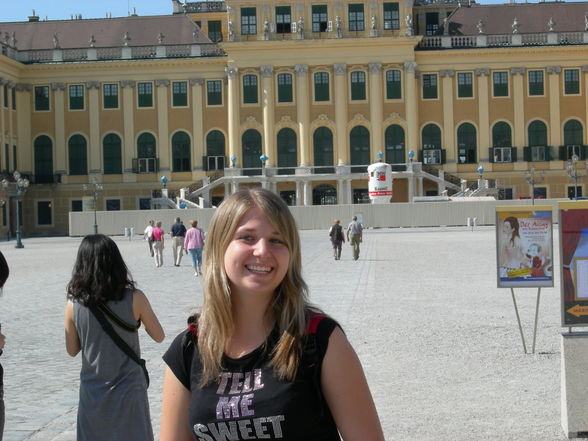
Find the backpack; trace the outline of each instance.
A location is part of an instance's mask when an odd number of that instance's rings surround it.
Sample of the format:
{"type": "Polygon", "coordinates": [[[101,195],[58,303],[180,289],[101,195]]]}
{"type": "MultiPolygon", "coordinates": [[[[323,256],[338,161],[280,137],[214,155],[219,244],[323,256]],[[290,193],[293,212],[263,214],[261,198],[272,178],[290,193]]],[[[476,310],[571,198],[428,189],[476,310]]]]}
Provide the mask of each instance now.
{"type": "Polygon", "coordinates": [[[331,238],[332,241],[342,242],[344,241],[344,237],[343,232],[341,225],[336,224],[332,226],[329,234],[331,238]]]}

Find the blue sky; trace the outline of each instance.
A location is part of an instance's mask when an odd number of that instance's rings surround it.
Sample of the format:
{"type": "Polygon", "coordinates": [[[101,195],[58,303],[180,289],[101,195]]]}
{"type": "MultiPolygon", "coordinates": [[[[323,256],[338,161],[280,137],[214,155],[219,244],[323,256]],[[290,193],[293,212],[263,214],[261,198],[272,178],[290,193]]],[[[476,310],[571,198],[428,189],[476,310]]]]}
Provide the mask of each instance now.
{"type": "MultiPolygon", "coordinates": [[[[101,0],[97,1],[87,0],[24,0],[19,1],[1,0],[2,3],[9,3],[9,6],[4,5],[0,12],[0,21],[27,21],[33,9],[42,20],[46,18],[50,20],[69,19],[72,14],[81,14],[85,18],[104,18],[108,12],[114,17],[125,16],[135,8],[138,15],[147,15],[170,14],[172,10],[172,0],[101,0]]],[[[478,0],[482,4],[508,3],[508,0],[478,0]]]]}

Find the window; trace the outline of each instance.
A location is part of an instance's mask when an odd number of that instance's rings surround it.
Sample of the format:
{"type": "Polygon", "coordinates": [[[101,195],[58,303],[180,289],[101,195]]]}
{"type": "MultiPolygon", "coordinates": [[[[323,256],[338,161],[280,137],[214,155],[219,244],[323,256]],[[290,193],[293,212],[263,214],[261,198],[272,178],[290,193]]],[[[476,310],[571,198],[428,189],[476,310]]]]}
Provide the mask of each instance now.
{"type": "Polygon", "coordinates": [[[529,96],[540,96],[544,95],[544,72],[541,70],[532,70],[528,72],[528,78],[529,96]]]}
{"type": "Polygon", "coordinates": [[[256,26],[256,7],[247,7],[245,8],[241,8],[241,35],[254,35],[257,33],[256,26]]]}
{"type": "Polygon", "coordinates": [[[222,80],[212,80],[206,82],[207,88],[207,105],[209,106],[218,105],[222,105],[222,80]]]}
{"type": "Polygon", "coordinates": [[[118,84],[103,84],[103,101],[105,109],[114,109],[118,108],[118,84]]]}
{"type": "Polygon", "coordinates": [[[508,72],[493,72],[493,97],[508,97],[508,72]]]}
{"type": "Polygon", "coordinates": [[[225,167],[225,138],[223,133],[217,130],[210,131],[206,138],[206,156],[204,160],[203,166],[206,170],[210,171],[223,170],[225,167]]]}
{"type": "Polygon", "coordinates": [[[569,186],[567,187],[568,191],[568,198],[573,199],[574,199],[582,197],[582,186],[569,186]]]}
{"type": "Polygon", "coordinates": [[[191,171],[190,156],[190,139],[187,133],[183,132],[176,132],[172,138],[172,158],[173,172],[186,172],[191,171]]]}
{"type": "Polygon", "coordinates": [[[328,24],[327,5],[312,5],[312,32],[326,32],[328,29],[328,24]]]}
{"type": "Polygon", "coordinates": [[[335,171],[333,164],[333,135],[330,129],[326,127],[318,127],[313,134],[313,145],[314,157],[315,173],[334,173],[335,171]]]}
{"type": "Polygon", "coordinates": [[[535,121],[531,122],[528,128],[528,132],[529,146],[543,146],[547,145],[547,126],[541,121],[535,121]]]}
{"type": "Polygon", "coordinates": [[[80,110],[84,109],[84,87],[81,85],[69,85],[69,110],[80,110]]]}
{"type": "Polygon", "coordinates": [[[277,6],[275,9],[276,16],[275,21],[276,19],[276,34],[282,34],[291,33],[291,10],[290,6],[277,6]]]}
{"type": "Polygon", "coordinates": [[[330,101],[329,86],[329,72],[316,72],[313,77],[314,79],[314,101],[330,101]]]}
{"type": "Polygon", "coordinates": [[[50,109],[49,100],[49,86],[35,86],[34,90],[35,96],[35,111],[47,111],[50,109]]]}
{"type": "Polygon", "coordinates": [[[134,167],[136,173],[152,173],[157,172],[158,166],[156,156],[156,142],[154,136],[149,133],[142,133],[137,140],[137,163],[134,167]]]}
{"type": "Polygon", "coordinates": [[[8,106],[8,87],[9,86],[5,85],[3,87],[3,105],[6,109],[8,106]]]}
{"type": "Polygon", "coordinates": [[[439,28],[439,12],[427,12],[425,17],[426,23],[425,35],[430,36],[437,35],[439,28]]]}
{"type": "Polygon", "coordinates": [[[151,208],[151,198],[139,198],[138,202],[138,206],[139,210],[150,210],[151,208]]]}
{"type": "Polygon", "coordinates": [[[579,73],[579,69],[565,69],[564,71],[565,95],[576,95],[580,93],[579,73]]]}
{"type": "Polygon", "coordinates": [[[458,128],[457,132],[458,154],[458,164],[467,164],[476,163],[476,152],[477,148],[476,131],[475,127],[469,123],[463,123],[458,128]]]}
{"type": "Polygon", "coordinates": [[[427,150],[423,150],[423,163],[427,165],[438,165],[442,164],[442,151],[439,149],[425,149],[427,150]]]}
{"type": "Polygon", "coordinates": [[[500,187],[498,191],[498,199],[501,200],[512,200],[513,198],[513,188],[511,187],[500,187]]]}
{"type": "Polygon", "coordinates": [[[51,139],[44,135],[43,135],[36,138],[34,142],[34,159],[35,181],[36,184],[47,183],[53,183],[53,166],[52,143],[51,139]]]}
{"type": "Polygon", "coordinates": [[[351,100],[366,100],[366,77],[365,72],[361,71],[355,71],[351,73],[351,100]]]}
{"type": "Polygon", "coordinates": [[[398,70],[388,70],[386,73],[386,99],[401,99],[401,72],[398,70]]]}
{"type": "Polygon", "coordinates": [[[512,148],[510,147],[494,147],[493,150],[493,162],[498,163],[508,163],[512,162],[512,148]]]}
{"type": "Polygon", "coordinates": [[[422,153],[422,159],[424,164],[435,165],[439,165],[444,162],[441,138],[441,130],[436,124],[427,124],[422,130],[422,144],[423,148],[422,153]]]}
{"type": "Polygon", "coordinates": [[[458,92],[458,98],[469,98],[473,97],[473,85],[472,87],[473,80],[473,76],[471,72],[462,72],[457,74],[458,92]]]}
{"type": "Polygon", "coordinates": [[[52,225],[52,201],[37,201],[37,225],[42,226],[48,226],[52,225]]]}
{"type": "Polygon", "coordinates": [[[120,199],[106,199],[105,201],[105,205],[106,211],[120,211],[121,209],[121,203],[120,199]]]}
{"type": "Polygon", "coordinates": [[[153,107],[153,84],[150,82],[141,82],[137,84],[138,103],[138,107],[143,108],[148,108],[153,107]]]}
{"type": "Polygon", "coordinates": [[[257,76],[255,75],[243,75],[243,102],[246,104],[254,104],[258,102],[258,97],[257,76]]]}
{"type": "Polygon", "coordinates": [[[361,167],[351,167],[352,172],[366,172],[366,165],[370,164],[370,135],[368,130],[363,126],[355,126],[350,133],[350,157],[351,165],[357,165],[361,167]]]}
{"type": "Polygon", "coordinates": [[[278,174],[294,174],[297,163],[297,140],[296,133],[291,128],[284,128],[277,134],[277,149],[278,159],[277,164],[280,169],[278,174]]]}
{"type": "Polygon", "coordinates": [[[243,169],[243,175],[257,175],[261,174],[261,162],[260,157],[262,152],[261,149],[261,135],[256,129],[249,129],[242,134],[242,147],[243,169]]]}
{"type": "Polygon", "coordinates": [[[546,160],[545,150],[545,146],[532,146],[531,149],[531,161],[536,162],[541,162],[546,160]]]}
{"type": "Polygon", "coordinates": [[[15,110],[16,110],[16,89],[13,87],[11,90],[12,105],[12,109],[15,110]]]}
{"type": "Polygon", "coordinates": [[[583,145],[583,129],[582,124],[578,121],[573,119],[566,122],[564,126],[564,145],[583,145]]]}
{"type": "Polygon", "coordinates": [[[383,3],[383,26],[384,30],[400,30],[399,15],[399,7],[398,3],[394,2],[395,3],[383,3]]]}
{"type": "Polygon", "coordinates": [[[283,73],[277,75],[278,91],[278,102],[293,102],[292,78],[291,74],[283,73]]]}
{"type": "Polygon", "coordinates": [[[71,200],[71,204],[70,209],[71,212],[82,212],[83,210],[83,200],[76,199],[78,200],[71,200]]]}
{"type": "Polygon", "coordinates": [[[103,154],[104,174],[121,174],[122,172],[121,140],[119,136],[111,133],[105,136],[103,142],[103,154]]]}
{"type": "Polygon", "coordinates": [[[214,42],[218,42],[222,41],[222,37],[221,22],[220,20],[209,20],[208,23],[208,36],[210,40],[214,42]]]}
{"type": "Polygon", "coordinates": [[[385,161],[390,164],[405,163],[405,137],[404,130],[401,126],[393,124],[387,127],[385,133],[385,161]]]}
{"type": "Polygon", "coordinates": [[[172,106],[175,107],[187,107],[187,82],[183,81],[178,82],[172,82],[172,91],[173,95],[172,106]]]}
{"type": "Polygon", "coordinates": [[[81,135],[73,135],[69,140],[68,144],[69,152],[69,175],[87,175],[88,172],[87,167],[87,143],[85,138],[81,135]]]}
{"type": "Polygon", "coordinates": [[[437,78],[437,74],[422,74],[423,99],[438,99],[437,78]]]}
{"type": "Polygon", "coordinates": [[[349,26],[349,31],[362,31],[365,29],[364,20],[364,4],[349,4],[348,7],[349,20],[348,18],[349,26]]]}

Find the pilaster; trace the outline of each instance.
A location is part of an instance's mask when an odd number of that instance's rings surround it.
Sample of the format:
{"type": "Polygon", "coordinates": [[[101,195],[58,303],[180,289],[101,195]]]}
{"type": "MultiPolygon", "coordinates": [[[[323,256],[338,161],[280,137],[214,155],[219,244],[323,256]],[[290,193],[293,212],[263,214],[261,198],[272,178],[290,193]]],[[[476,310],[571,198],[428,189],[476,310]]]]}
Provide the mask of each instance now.
{"type": "Polygon", "coordinates": [[[32,87],[28,84],[18,84],[16,87],[17,115],[16,113],[18,134],[17,161],[17,167],[24,173],[34,173],[33,163],[32,130],[32,112],[31,108],[32,102],[31,95],[32,87]]]}
{"type": "Polygon", "coordinates": [[[443,122],[444,128],[443,133],[444,135],[443,146],[446,150],[446,158],[448,162],[454,162],[456,159],[456,155],[454,129],[454,117],[453,98],[454,90],[453,83],[455,74],[455,70],[442,70],[440,72],[442,87],[443,113],[443,122]]]}
{"type": "Polygon", "coordinates": [[[298,64],[295,66],[296,76],[297,118],[298,122],[299,134],[300,158],[300,166],[309,166],[310,151],[309,150],[309,138],[308,133],[310,121],[309,110],[309,100],[308,73],[308,65],[302,64],[298,64]]]}
{"type": "Polygon", "coordinates": [[[377,161],[377,151],[385,151],[383,140],[383,102],[382,79],[381,71],[382,65],[378,62],[372,62],[368,64],[370,77],[369,85],[370,111],[370,119],[372,131],[372,147],[371,149],[372,161],[377,161]]]}
{"type": "Polygon", "coordinates": [[[100,153],[100,116],[100,83],[96,81],[86,82],[86,86],[88,98],[88,114],[90,131],[89,129],[89,147],[90,151],[89,158],[90,159],[89,170],[101,170],[100,153]]]}
{"type": "Polygon", "coordinates": [[[415,73],[417,62],[404,62],[405,80],[405,88],[404,92],[407,124],[407,139],[406,141],[407,151],[412,150],[416,151],[420,150],[418,119],[418,102],[419,98],[417,92],[417,85],[415,73]]]}
{"type": "Polygon", "coordinates": [[[191,156],[192,156],[192,164],[193,180],[197,179],[197,173],[203,169],[203,164],[197,166],[205,155],[203,132],[203,90],[204,80],[200,78],[194,78],[189,81],[192,88],[192,95],[193,99],[192,108],[192,131],[193,135],[191,156]]]}
{"type": "Polygon", "coordinates": [[[168,107],[168,92],[170,81],[166,79],[162,79],[158,80],[155,80],[157,95],[157,117],[158,121],[157,128],[157,141],[158,145],[157,150],[157,156],[159,159],[159,172],[164,173],[170,171],[170,156],[171,158],[169,140],[169,125],[168,120],[169,116],[168,107]]]}
{"type": "Polygon", "coordinates": [[[489,132],[489,82],[490,68],[480,68],[475,70],[477,81],[478,111],[479,119],[478,123],[480,132],[480,149],[484,146],[490,146],[491,144],[489,132]]]}
{"type": "Polygon", "coordinates": [[[134,81],[121,81],[120,85],[122,90],[123,117],[124,125],[123,140],[122,147],[123,151],[121,152],[122,156],[123,182],[136,182],[136,175],[133,171],[132,166],[132,161],[135,154],[134,108],[133,90],[136,84],[134,81]]]}
{"type": "Polygon", "coordinates": [[[511,74],[513,87],[512,88],[514,112],[514,128],[513,145],[518,146],[525,146],[525,121],[524,114],[525,116],[524,97],[525,93],[524,86],[524,82],[525,68],[521,67],[514,68],[511,68],[511,74]]]}
{"type": "Polygon", "coordinates": [[[547,66],[546,70],[548,74],[549,88],[549,114],[550,118],[549,133],[549,143],[553,146],[558,146],[562,144],[561,136],[560,123],[560,80],[561,66],[547,66]]]}
{"type": "Polygon", "coordinates": [[[238,67],[226,67],[225,71],[228,77],[228,101],[227,105],[228,109],[228,158],[235,156],[237,157],[237,161],[236,165],[242,164],[242,159],[240,153],[237,149],[239,145],[239,116],[240,112],[239,101],[239,92],[238,71],[238,67]]]}
{"type": "MultiPolygon", "coordinates": [[[[55,163],[55,172],[61,174],[69,174],[69,165],[67,160],[68,156],[68,149],[66,145],[65,132],[65,99],[64,95],[65,85],[64,83],[51,83],[51,88],[54,100],[53,113],[54,119],[55,163]]],[[[90,153],[89,157],[91,158],[92,145],[87,145],[90,153]]]]}
{"type": "Polygon", "coordinates": [[[347,132],[348,114],[346,83],[347,65],[342,63],[333,64],[334,78],[334,94],[335,114],[336,134],[334,154],[335,165],[344,165],[349,164],[349,153],[347,132]]]}
{"type": "Polygon", "coordinates": [[[264,145],[263,154],[269,157],[266,166],[277,166],[278,162],[277,152],[275,146],[276,146],[274,126],[275,125],[274,102],[273,77],[273,66],[269,65],[264,65],[259,67],[262,78],[262,95],[263,117],[264,145]]]}

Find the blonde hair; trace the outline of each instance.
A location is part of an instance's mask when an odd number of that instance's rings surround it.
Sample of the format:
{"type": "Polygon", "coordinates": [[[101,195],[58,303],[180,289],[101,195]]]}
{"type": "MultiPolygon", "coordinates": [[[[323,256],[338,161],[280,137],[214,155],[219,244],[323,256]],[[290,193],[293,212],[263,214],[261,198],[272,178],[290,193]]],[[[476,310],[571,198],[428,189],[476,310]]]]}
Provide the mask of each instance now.
{"type": "Polygon", "coordinates": [[[250,189],[240,191],[226,198],[216,211],[209,226],[206,255],[204,262],[204,282],[202,311],[198,320],[198,345],[203,368],[199,384],[200,388],[218,378],[222,368],[221,361],[228,340],[232,335],[234,328],[231,303],[231,289],[224,265],[224,254],[244,214],[254,206],[260,209],[279,233],[290,254],[290,259],[286,275],[275,291],[273,300],[265,313],[271,321],[275,321],[279,331],[279,337],[276,345],[272,352],[270,362],[280,379],[294,380],[299,361],[301,340],[306,326],[306,313],[308,306],[308,288],[301,275],[301,263],[300,240],[295,222],[286,204],[275,194],[265,189],[250,189]]]}

